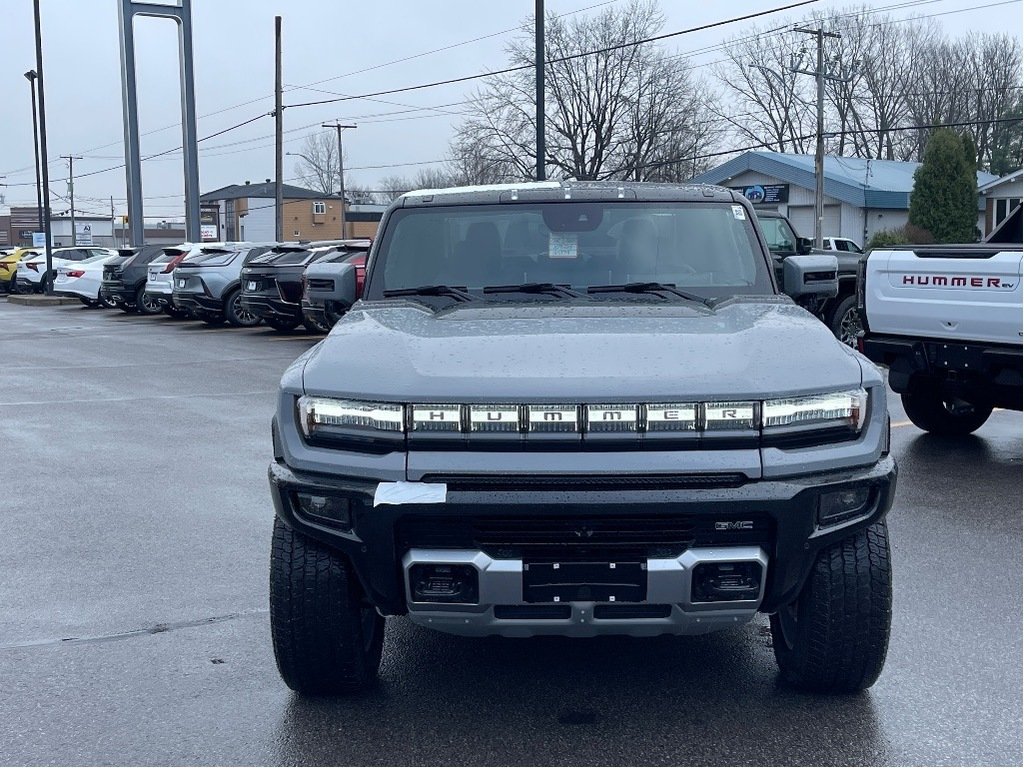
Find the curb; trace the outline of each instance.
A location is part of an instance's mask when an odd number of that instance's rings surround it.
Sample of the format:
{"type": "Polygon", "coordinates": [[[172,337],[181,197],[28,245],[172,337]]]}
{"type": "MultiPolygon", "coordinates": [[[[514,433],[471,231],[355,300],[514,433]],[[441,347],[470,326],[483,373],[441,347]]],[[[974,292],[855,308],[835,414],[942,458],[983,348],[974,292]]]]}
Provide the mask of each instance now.
{"type": "Polygon", "coordinates": [[[12,294],[7,297],[7,303],[29,306],[50,306],[71,305],[80,303],[77,298],[57,296],[12,294]]]}

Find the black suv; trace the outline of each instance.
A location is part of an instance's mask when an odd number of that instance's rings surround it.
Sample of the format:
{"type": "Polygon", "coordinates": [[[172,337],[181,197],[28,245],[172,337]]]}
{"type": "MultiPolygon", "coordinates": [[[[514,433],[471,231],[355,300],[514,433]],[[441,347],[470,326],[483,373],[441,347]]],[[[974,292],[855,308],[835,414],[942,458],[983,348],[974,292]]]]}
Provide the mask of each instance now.
{"type": "Polygon", "coordinates": [[[241,304],[243,309],[261,318],[274,329],[280,331],[294,330],[301,322],[309,330],[315,332],[323,331],[315,323],[305,318],[301,302],[303,289],[302,278],[306,267],[312,263],[335,254],[343,246],[311,244],[283,244],[248,262],[241,272],[241,304]]]}
{"type": "Polygon", "coordinates": [[[163,254],[163,247],[158,245],[148,245],[140,248],[119,250],[119,257],[104,265],[100,296],[107,299],[123,311],[128,312],[136,311],[142,314],[155,314],[161,311],[160,305],[145,296],[145,287],[147,276],[147,266],[155,259],[163,254]]]}

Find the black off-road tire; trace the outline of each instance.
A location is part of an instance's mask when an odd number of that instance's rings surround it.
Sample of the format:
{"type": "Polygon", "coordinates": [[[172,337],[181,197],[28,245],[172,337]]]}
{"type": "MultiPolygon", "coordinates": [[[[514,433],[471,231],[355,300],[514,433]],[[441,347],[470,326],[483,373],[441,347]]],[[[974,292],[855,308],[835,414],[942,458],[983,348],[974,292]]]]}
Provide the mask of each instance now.
{"type": "Polygon", "coordinates": [[[863,322],[860,316],[855,295],[849,295],[838,302],[829,317],[829,326],[835,337],[852,348],[857,346],[857,334],[863,330],[863,322]]]}
{"type": "Polygon", "coordinates": [[[241,290],[237,288],[228,293],[224,300],[224,312],[227,320],[233,327],[253,327],[259,325],[261,321],[260,317],[244,309],[241,305],[241,290]]]}
{"type": "Polygon", "coordinates": [[[147,302],[145,298],[145,286],[141,285],[136,292],[134,309],[141,315],[148,315],[159,314],[161,311],[161,307],[151,301],[147,302]]]}
{"type": "Polygon", "coordinates": [[[291,318],[267,318],[265,321],[268,325],[276,331],[283,332],[289,332],[295,329],[299,324],[299,320],[291,318]]]}
{"type": "Polygon", "coordinates": [[[826,693],[854,693],[870,687],[877,679],[885,663],[891,620],[891,574],[887,527],[883,520],[821,551],[803,589],[795,602],[780,609],[770,620],[774,651],[783,682],[803,690],[826,693]]]}
{"type": "Polygon", "coordinates": [[[993,409],[991,404],[983,403],[971,403],[946,401],[935,389],[924,385],[920,385],[901,395],[903,407],[913,424],[924,431],[943,436],[963,436],[973,433],[987,421],[993,409]]]}
{"type": "Polygon", "coordinates": [[[275,656],[281,677],[290,688],[300,693],[313,695],[350,693],[364,689],[376,680],[382,654],[385,620],[367,602],[346,558],[289,527],[275,517],[272,544],[270,582],[270,619],[275,656]]]}

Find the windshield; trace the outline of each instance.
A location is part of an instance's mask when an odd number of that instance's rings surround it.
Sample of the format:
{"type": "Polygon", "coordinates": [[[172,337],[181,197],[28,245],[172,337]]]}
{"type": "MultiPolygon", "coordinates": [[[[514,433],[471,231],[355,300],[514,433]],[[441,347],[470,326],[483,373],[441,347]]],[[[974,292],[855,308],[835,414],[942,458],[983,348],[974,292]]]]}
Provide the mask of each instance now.
{"type": "Polygon", "coordinates": [[[207,264],[211,266],[228,264],[235,256],[238,251],[227,249],[204,249],[200,253],[189,257],[186,262],[191,265],[207,264]]]}
{"type": "Polygon", "coordinates": [[[275,249],[254,258],[246,263],[253,264],[272,264],[276,266],[300,265],[305,263],[312,255],[310,251],[305,249],[290,249],[282,251],[275,249]]]}
{"type": "Polygon", "coordinates": [[[88,264],[112,258],[112,254],[106,253],[98,253],[83,260],[79,263],[88,264]]]}
{"type": "Polygon", "coordinates": [[[795,253],[796,245],[793,232],[785,219],[772,217],[765,217],[758,220],[770,251],[781,253],[795,253]]]}
{"type": "Polygon", "coordinates": [[[771,279],[754,230],[743,206],[718,203],[632,203],[608,201],[596,202],[463,206],[396,210],[390,218],[376,260],[368,298],[381,298],[385,292],[430,285],[459,286],[478,292],[485,286],[532,284],[557,284],[583,291],[591,287],[650,282],[670,284],[702,296],[773,293],[771,279]]]}

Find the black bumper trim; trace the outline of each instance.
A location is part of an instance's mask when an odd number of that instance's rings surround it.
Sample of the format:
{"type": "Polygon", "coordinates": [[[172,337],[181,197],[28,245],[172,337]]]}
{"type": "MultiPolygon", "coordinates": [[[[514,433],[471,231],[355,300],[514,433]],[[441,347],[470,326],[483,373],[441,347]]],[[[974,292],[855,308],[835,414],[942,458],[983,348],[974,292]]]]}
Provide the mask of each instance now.
{"type": "MultiPolygon", "coordinates": [[[[399,537],[409,521],[442,515],[448,518],[466,516],[474,519],[551,516],[627,520],[635,516],[684,516],[711,524],[720,520],[770,518],[773,535],[766,547],[770,562],[762,611],[771,612],[796,598],[819,550],[883,518],[892,505],[897,469],[891,456],[869,467],[776,480],[753,481],[738,487],[692,488],[637,488],[586,490],[524,490],[511,487],[476,490],[449,489],[445,505],[373,505],[377,481],[295,472],[281,462],[270,463],[269,477],[276,513],[285,523],[347,555],[372,602],[386,614],[406,613],[405,594],[401,569],[402,550],[410,545],[399,537]],[[874,489],[872,504],[864,515],[829,528],[817,527],[818,498],[822,492],[866,485],[874,489]],[[352,529],[336,530],[303,517],[294,506],[295,493],[300,491],[321,495],[342,496],[350,501],[352,529]]],[[[734,543],[731,532],[724,532],[721,545],[734,543]]]]}

